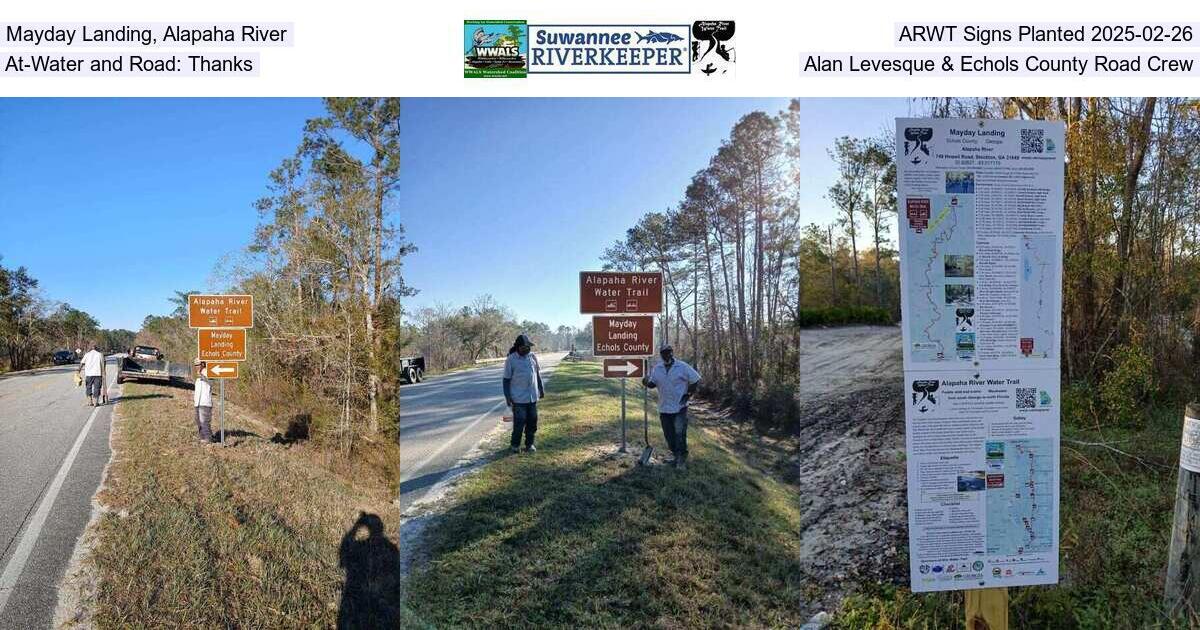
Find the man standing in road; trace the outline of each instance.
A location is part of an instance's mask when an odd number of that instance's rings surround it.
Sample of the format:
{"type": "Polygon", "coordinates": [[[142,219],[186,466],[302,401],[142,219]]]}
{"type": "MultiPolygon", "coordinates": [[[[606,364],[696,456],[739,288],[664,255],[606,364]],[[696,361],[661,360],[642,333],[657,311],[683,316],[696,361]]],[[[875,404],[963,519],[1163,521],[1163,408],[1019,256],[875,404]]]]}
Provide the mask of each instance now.
{"type": "Polygon", "coordinates": [[[518,453],[523,432],[526,452],[535,452],[534,439],[537,427],[537,401],[545,396],[537,356],[530,351],[533,345],[526,335],[520,333],[505,360],[503,376],[503,386],[506,403],[513,411],[513,426],[510,444],[511,453],[518,453]]]}
{"type": "Polygon", "coordinates": [[[194,397],[195,419],[199,434],[200,444],[213,444],[211,428],[212,408],[211,384],[206,375],[206,363],[197,358],[193,364],[197,372],[194,387],[194,397]]]}
{"type": "Polygon", "coordinates": [[[658,406],[661,424],[665,439],[674,456],[668,463],[685,471],[688,454],[687,441],[687,405],[690,398],[695,392],[701,379],[700,374],[688,364],[673,357],[673,348],[669,345],[664,345],[660,351],[661,360],[642,381],[645,387],[659,389],[659,401],[658,406]]]}
{"type": "Polygon", "coordinates": [[[105,356],[100,352],[98,344],[94,344],[93,349],[83,355],[78,372],[83,375],[86,395],[90,406],[94,407],[101,404],[102,390],[104,386],[105,366],[105,356]]]}

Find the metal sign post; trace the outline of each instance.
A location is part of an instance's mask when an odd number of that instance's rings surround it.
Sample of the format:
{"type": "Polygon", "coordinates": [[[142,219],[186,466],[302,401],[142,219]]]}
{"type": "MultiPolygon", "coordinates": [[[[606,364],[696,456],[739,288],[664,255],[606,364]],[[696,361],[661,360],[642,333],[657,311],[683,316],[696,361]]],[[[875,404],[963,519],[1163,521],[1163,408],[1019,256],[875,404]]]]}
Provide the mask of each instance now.
{"type": "MultiPolygon", "coordinates": [[[[627,379],[644,377],[646,362],[630,357],[642,357],[653,354],[655,315],[663,310],[663,274],[659,272],[629,272],[581,271],[580,276],[580,313],[593,315],[593,355],[602,358],[602,374],[604,378],[621,378],[621,432],[620,453],[627,453],[627,379]]],[[[642,403],[645,409],[645,393],[642,403]]]]}
{"type": "Polygon", "coordinates": [[[626,425],[626,379],[621,377],[621,444],[619,452],[623,453],[627,452],[626,425]]]}
{"type": "Polygon", "coordinates": [[[224,416],[225,406],[225,382],[223,378],[220,382],[220,409],[219,413],[220,431],[220,441],[222,446],[225,446],[224,416]]]}
{"type": "Polygon", "coordinates": [[[189,327],[197,329],[197,360],[206,362],[204,376],[220,381],[218,420],[221,446],[225,447],[225,379],[238,378],[240,370],[239,363],[247,359],[247,329],[253,328],[254,312],[253,295],[210,295],[194,294],[188,296],[189,327]]]}

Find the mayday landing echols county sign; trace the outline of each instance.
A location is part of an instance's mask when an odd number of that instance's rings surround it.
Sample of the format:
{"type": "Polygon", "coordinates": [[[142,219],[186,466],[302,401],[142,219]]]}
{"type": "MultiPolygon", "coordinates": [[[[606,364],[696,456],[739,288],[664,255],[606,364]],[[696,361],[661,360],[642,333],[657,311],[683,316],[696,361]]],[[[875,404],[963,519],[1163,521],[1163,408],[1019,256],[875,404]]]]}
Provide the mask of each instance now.
{"type": "Polygon", "coordinates": [[[198,358],[203,361],[246,361],[246,329],[199,329],[198,334],[198,358]]]}
{"type": "Polygon", "coordinates": [[[654,317],[647,315],[637,315],[633,316],[593,316],[594,356],[643,357],[653,354],[654,336],[654,317]]]}
{"type": "Polygon", "coordinates": [[[253,295],[188,295],[189,328],[253,328],[253,295]]]}
{"type": "Polygon", "coordinates": [[[645,374],[643,359],[603,359],[603,376],[609,378],[642,378],[645,374]]]}
{"type": "Polygon", "coordinates": [[[661,272],[593,272],[585,271],[580,273],[580,314],[653,313],[661,313],[663,305],[663,278],[661,272]]]}

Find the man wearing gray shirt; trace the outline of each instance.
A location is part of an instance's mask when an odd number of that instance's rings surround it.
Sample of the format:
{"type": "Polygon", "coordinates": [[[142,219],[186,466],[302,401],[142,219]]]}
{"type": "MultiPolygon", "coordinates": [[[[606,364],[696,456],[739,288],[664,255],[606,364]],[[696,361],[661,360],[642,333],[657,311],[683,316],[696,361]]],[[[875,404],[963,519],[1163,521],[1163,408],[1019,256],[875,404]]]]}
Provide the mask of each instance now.
{"type": "Polygon", "coordinates": [[[526,452],[535,452],[534,439],[537,427],[537,401],[545,396],[537,356],[530,351],[533,345],[526,335],[522,334],[517,337],[505,361],[503,376],[503,386],[506,403],[513,411],[513,427],[510,448],[513,453],[519,452],[521,437],[524,434],[526,452]]]}
{"type": "Polygon", "coordinates": [[[659,352],[662,359],[642,381],[645,387],[659,389],[659,402],[658,406],[661,424],[665,439],[674,456],[668,463],[681,470],[686,470],[686,461],[688,456],[687,439],[687,405],[690,398],[695,392],[701,379],[700,374],[688,364],[673,357],[673,348],[669,345],[664,345],[659,352]]]}

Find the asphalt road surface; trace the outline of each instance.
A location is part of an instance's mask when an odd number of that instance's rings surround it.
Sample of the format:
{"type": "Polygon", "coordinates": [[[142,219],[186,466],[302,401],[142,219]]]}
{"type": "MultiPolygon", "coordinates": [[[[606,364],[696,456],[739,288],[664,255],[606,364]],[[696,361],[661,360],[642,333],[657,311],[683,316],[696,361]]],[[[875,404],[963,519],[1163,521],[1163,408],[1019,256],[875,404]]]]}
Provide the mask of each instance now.
{"type": "MultiPolygon", "coordinates": [[[[403,512],[453,470],[458,460],[474,448],[508,411],[504,404],[502,385],[502,363],[429,378],[421,383],[400,386],[400,507],[403,512]]],[[[537,353],[544,383],[566,353],[537,353]]]]}
{"type": "MultiPolygon", "coordinates": [[[[72,375],[78,368],[77,364],[0,376],[0,565],[0,630],[50,628],[57,600],[57,586],[66,569],[75,544],[90,518],[92,498],[110,455],[108,440],[113,405],[91,408],[72,375]]],[[[116,361],[109,359],[107,371],[110,400],[115,400],[116,361]]]]}

